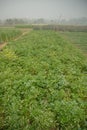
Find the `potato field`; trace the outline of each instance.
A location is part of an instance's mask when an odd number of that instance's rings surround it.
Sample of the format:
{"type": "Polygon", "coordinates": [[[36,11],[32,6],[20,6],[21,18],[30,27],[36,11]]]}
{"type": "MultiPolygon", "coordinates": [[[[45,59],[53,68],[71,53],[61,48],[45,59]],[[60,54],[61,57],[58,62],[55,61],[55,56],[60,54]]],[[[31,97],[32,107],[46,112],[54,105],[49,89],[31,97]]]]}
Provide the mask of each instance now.
{"type": "Polygon", "coordinates": [[[71,41],[65,39],[58,31],[48,30],[32,30],[24,36],[19,39],[15,41],[11,38],[22,34],[19,28],[11,32],[9,31],[4,31],[0,30],[0,35],[1,39],[0,40],[4,42],[5,40],[8,41],[7,45],[0,51],[0,130],[87,130],[87,59],[81,51],[74,45],[70,43],[71,41]],[[8,39],[6,40],[5,36],[6,32],[8,39]]]}

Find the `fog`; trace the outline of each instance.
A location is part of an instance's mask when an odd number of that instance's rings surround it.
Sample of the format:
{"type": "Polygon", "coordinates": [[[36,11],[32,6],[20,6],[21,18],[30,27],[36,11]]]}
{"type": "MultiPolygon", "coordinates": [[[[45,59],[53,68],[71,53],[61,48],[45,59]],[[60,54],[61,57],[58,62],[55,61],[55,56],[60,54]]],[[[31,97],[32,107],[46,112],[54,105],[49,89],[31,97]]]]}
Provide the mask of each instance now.
{"type": "Polygon", "coordinates": [[[62,18],[63,19],[77,18],[82,17],[87,17],[87,0],[0,0],[0,19],[13,18],[30,18],[28,19],[37,18],[54,19],[62,18]]]}

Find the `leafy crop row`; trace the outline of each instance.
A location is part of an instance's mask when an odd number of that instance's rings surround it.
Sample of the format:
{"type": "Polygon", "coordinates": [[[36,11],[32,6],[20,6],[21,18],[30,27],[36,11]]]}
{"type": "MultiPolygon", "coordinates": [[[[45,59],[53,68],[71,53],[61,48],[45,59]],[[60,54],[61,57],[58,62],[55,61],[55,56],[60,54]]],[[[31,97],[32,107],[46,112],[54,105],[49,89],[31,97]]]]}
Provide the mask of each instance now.
{"type": "Polygon", "coordinates": [[[18,41],[12,42],[0,52],[0,100],[1,104],[0,109],[0,129],[9,130],[67,130],[86,130],[87,126],[87,82],[86,84],[87,78],[87,64],[86,60],[78,50],[74,48],[68,43],[63,39],[61,38],[57,32],[49,31],[33,31],[28,34],[18,41]]]}

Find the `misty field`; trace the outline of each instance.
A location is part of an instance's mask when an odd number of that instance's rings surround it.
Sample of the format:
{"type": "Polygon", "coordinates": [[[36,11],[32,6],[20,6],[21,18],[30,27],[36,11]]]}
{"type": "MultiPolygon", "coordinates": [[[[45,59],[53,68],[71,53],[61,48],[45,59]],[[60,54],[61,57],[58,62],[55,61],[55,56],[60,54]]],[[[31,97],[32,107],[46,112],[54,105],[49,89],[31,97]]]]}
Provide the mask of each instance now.
{"type": "Polygon", "coordinates": [[[79,49],[66,40],[60,33],[50,30],[33,30],[27,34],[16,41],[10,41],[3,49],[0,53],[0,130],[86,130],[87,126],[87,68],[87,59],[79,49]]]}

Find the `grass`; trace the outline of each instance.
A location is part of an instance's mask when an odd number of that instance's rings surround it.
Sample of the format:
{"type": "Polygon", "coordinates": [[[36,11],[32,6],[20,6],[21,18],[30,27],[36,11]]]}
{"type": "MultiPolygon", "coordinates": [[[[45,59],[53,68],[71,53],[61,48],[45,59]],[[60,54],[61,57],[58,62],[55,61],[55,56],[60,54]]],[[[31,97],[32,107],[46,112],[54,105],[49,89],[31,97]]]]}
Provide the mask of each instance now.
{"type": "Polygon", "coordinates": [[[61,34],[67,38],[68,40],[74,44],[79,48],[85,53],[87,54],[87,32],[62,32],[61,34]]]}
{"type": "Polygon", "coordinates": [[[49,31],[31,31],[31,32],[17,41],[10,42],[0,53],[0,106],[0,129],[9,130],[49,130],[53,129],[70,130],[74,130],[81,129],[86,130],[87,125],[86,121],[87,117],[87,105],[86,101],[87,101],[86,97],[87,87],[86,81],[87,73],[87,62],[84,56],[79,51],[77,48],[75,48],[60,36],[59,32],[49,31]]]}

